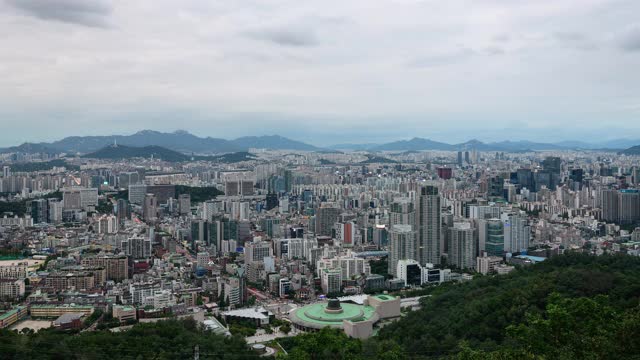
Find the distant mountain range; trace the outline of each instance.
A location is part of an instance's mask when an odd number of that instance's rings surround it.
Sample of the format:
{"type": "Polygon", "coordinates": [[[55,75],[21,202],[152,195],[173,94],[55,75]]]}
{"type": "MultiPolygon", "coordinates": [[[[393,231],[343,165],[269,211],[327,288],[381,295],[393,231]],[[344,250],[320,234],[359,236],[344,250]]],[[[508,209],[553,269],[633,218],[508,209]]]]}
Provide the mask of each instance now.
{"type": "Polygon", "coordinates": [[[171,150],[160,146],[154,146],[134,147],[122,145],[109,145],[97,151],[83,155],[84,158],[103,159],[108,159],[112,160],[136,158],[150,158],[159,159],[171,162],[179,162],[191,160],[191,157],[176,151],[171,150]]]}
{"type": "Polygon", "coordinates": [[[97,151],[115,143],[119,145],[139,147],[154,146],[160,146],[184,154],[198,154],[203,155],[244,152],[251,148],[264,148],[278,150],[314,151],[341,150],[366,151],[410,151],[431,150],[454,151],[465,150],[519,152],[528,151],[584,149],[614,150],[618,151],[632,147],[640,144],[640,140],[626,139],[617,139],[603,142],[591,143],[580,141],[565,141],[553,143],[545,143],[526,141],[507,141],[486,143],[475,139],[460,144],[452,144],[416,137],[409,140],[403,140],[380,144],[340,144],[321,148],[277,135],[267,136],[248,136],[230,140],[208,137],[199,137],[184,131],[177,131],[170,133],[166,133],[150,130],[143,130],[131,135],[93,136],[73,136],[49,143],[27,143],[17,146],[0,149],[0,153],[22,152],[27,153],[49,153],[88,154],[97,151]]]}
{"type": "Polygon", "coordinates": [[[479,151],[495,151],[514,152],[531,151],[554,150],[572,150],[576,149],[593,150],[599,149],[606,150],[618,150],[628,148],[636,144],[640,144],[640,140],[621,139],[598,143],[590,143],[578,141],[566,141],[555,143],[543,143],[527,141],[506,141],[485,143],[475,139],[463,143],[455,144],[449,144],[428,139],[415,137],[409,140],[404,140],[381,144],[341,144],[328,147],[334,149],[361,151],[411,151],[430,150],[453,151],[468,150],[475,149],[479,151]]]}
{"type": "Polygon", "coordinates": [[[61,140],[49,143],[26,143],[19,146],[4,149],[0,149],[0,153],[19,152],[37,153],[35,152],[85,154],[95,152],[111,144],[140,147],[151,146],[161,146],[181,153],[214,154],[246,151],[250,148],[266,148],[278,150],[289,150],[310,151],[319,150],[317,147],[276,135],[270,136],[255,136],[243,137],[232,140],[208,137],[202,138],[184,131],[178,131],[170,133],[166,133],[150,130],[144,130],[131,135],[93,136],[75,136],[67,137],[61,140]]]}
{"type": "Polygon", "coordinates": [[[248,152],[236,152],[213,156],[187,155],[177,151],[171,150],[160,146],[150,145],[152,146],[137,147],[113,144],[105,147],[95,152],[89,153],[82,156],[84,158],[118,160],[122,159],[141,158],[152,158],[172,162],[183,162],[192,160],[205,160],[229,163],[252,160],[256,157],[248,152]]]}
{"type": "Polygon", "coordinates": [[[634,146],[620,152],[619,153],[619,154],[630,155],[640,155],[640,145],[636,145],[638,146],[634,146]]]}

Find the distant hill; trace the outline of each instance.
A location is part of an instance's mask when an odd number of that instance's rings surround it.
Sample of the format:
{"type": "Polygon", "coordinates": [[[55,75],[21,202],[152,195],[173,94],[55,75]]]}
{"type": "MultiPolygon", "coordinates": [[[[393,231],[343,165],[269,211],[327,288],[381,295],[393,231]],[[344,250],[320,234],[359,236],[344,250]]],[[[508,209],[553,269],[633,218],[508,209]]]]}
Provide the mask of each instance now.
{"type": "MultiPolygon", "coordinates": [[[[151,130],[143,130],[131,135],[83,136],[73,136],[49,143],[27,143],[17,146],[0,149],[0,153],[40,153],[57,154],[61,153],[74,154],[86,154],[95,152],[111,144],[139,147],[152,146],[159,146],[185,154],[194,154],[209,155],[238,152],[245,152],[252,148],[264,148],[276,150],[319,151],[327,150],[309,144],[277,135],[261,136],[246,136],[231,140],[209,137],[200,137],[181,130],[169,133],[160,132],[151,130]]],[[[459,144],[451,144],[424,138],[415,137],[408,140],[403,140],[380,144],[340,144],[329,146],[328,149],[337,150],[368,151],[421,151],[428,150],[451,151],[467,150],[517,152],[527,151],[585,149],[601,150],[612,149],[625,149],[640,143],[640,140],[626,139],[617,139],[596,143],[590,143],[582,141],[565,141],[553,143],[542,143],[523,140],[519,141],[504,141],[487,143],[474,139],[459,144]]]]}
{"type": "Polygon", "coordinates": [[[420,150],[455,150],[455,147],[452,145],[427,139],[415,137],[409,140],[402,140],[380,145],[372,148],[371,150],[378,151],[397,151],[420,150]]]}
{"type": "Polygon", "coordinates": [[[224,163],[233,163],[238,162],[255,160],[257,158],[253,154],[246,152],[237,152],[210,157],[209,158],[210,160],[219,162],[224,163]]]}
{"type": "Polygon", "coordinates": [[[2,149],[0,149],[0,153],[28,153],[30,154],[41,153],[53,155],[61,152],[52,148],[40,143],[24,143],[20,145],[2,149]]]}
{"type": "Polygon", "coordinates": [[[572,148],[549,143],[539,143],[527,141],[506,141],[490,143],[485,143],[479,140],[473,139],[463,143],[455,144],[449,144],[418,137],[407,140],[398,141],[384,144],[371,148],[374,151],[414,151],[429,150],[450,151],[469,150],[474,149],[480,151],[492,151],[519,152],[525,150],[567,150],[572,148]]]}
{"type": "Polygon", "coordinates": [[[636,145],[620,152],[619,153],[619,154],[630,155],[640,155],[640,145],[636,145]]]}
{"type": "Polygon", "coordinates": [[[179,152],[185,153],[214,154],[246,151],[251,148],[266,148],[278,150],[291,150],[310,151],[319,150],[314,146],[277,135],[243,137],[233,140],[208,137],[199,137],[184,131],[177,131],[170,133],[166,133],[150,130],[143,130],[131,135],[87,136],[73,136],[49,143],[26,144],[1,150],[2,153],[17,152],[31,153],[40,152],[45,149],[52,153],[58,153],[62,152],[74,154],[86,154],[95,152],[109,145],[115,144],[127,146],[143,147],[148,146],[159,146],[179,152]]]}
{"type": "Polygon", "coordinates": [[[95,152],[87,154],[81,157],[99,159],[109,159],[114,160],[136,158],[152,158],[172,162],[179,162],[191,160],[191,157],[186,155],[163,147],[156,146],[133,147],[122,145],[109,145],[95,152]]]}
{"type": "Polygon", "coordinates": [[[261,148],[283,150],[288,150],[311,151],[319,150],[317,147],[301,142],[293,140],[277,135],[273,135],[269,136],[253,136],[241,137],[231,141],[236,146],[242,149],[257,148],[261,148]]]}
{"type": "Polygon", "coordinates": [[[82,158],[105,159],[109,159],[113,160],[137,158],[151,158],[158,159],[170,162],[182,162],[194,160],[203,160],[224,163],[231,163],[255,160],[256,156],[247,152],[237,152],[214,156],[207,156],[189,155],[158,146],[151,146],[137,147],[121,145],[109,145],[97,151],[83,155],[82,158]]]}

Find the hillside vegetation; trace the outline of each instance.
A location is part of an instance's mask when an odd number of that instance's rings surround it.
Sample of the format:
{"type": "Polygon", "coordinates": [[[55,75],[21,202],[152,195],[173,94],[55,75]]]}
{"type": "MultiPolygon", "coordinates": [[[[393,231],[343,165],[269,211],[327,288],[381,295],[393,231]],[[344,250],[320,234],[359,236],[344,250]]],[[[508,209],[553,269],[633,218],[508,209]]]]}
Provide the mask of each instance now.
{"type": "Polygon", "coordinates": [[[351,349],[349,356],[342,356],[339,351],[328,354],[322,350],[322,334],[313,334],[287,343],[295,359],[383,358],[388,359],[439,359],[443,358],[462,359],[640,359],[640,258],[624,255],[606,255],[598,257],[579,253],[571,253],[550,259],[534,266],[516,271],[506,276],[485,276],[460,284],[448,284],[434,288],[430,296],[422,300],[422,309],[411,313],[399,321],[385,326],[377,336],[362,343],[358,340],[347,340],[355,343],[340,349],[351,349]],[[363,349],[354,356],[354,350],[363,349]]]}

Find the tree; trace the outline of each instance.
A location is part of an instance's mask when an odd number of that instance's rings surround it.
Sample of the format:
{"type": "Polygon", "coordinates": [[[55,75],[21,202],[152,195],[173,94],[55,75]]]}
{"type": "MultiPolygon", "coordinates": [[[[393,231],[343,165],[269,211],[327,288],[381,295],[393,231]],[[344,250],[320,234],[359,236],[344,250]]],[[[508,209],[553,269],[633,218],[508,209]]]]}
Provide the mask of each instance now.
{"type": "Polygon", "coordinates": [[[291,325],[289,323],[285,323],[285,324],[280,326],[280,331],[285,334],[289,334],[289,333],[292,329],[291,330],[291,325]]]}

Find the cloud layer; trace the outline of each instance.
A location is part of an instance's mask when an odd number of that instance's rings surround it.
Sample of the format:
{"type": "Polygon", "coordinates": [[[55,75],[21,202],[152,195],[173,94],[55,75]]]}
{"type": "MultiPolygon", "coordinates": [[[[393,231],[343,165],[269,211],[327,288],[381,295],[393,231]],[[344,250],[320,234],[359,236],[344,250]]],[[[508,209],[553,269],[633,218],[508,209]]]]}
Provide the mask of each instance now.
{"type": "Polygon", "coordinates": [[[82,25],[96,27],[106,27],[109,23],[108,18],[111,13],[112,9],[111,3],[107,0],[7,0],[7,4],[13,7],[26,15],[35,17],[44,20],[50,20],[82,25]]]}
{"type": "Polygon", "coordinates": [[[640,3],[634,0],[500,1],[453,0],[307,1],[279,0],[215,1],[187,0],[0,0],[0,124],[0,146],[74,135],[134,132],[141,129],[174,130],[181,127],[203,136],[232,137],[246,135],[279,133],[322,145],[331,142],[366,142],[423,136],[451,142],[477,137],[484,140],[521,139],[534,140],[640,136],[640,74],[637,70],[640,60],[640,3]]]}

